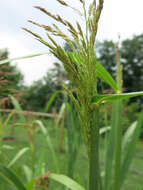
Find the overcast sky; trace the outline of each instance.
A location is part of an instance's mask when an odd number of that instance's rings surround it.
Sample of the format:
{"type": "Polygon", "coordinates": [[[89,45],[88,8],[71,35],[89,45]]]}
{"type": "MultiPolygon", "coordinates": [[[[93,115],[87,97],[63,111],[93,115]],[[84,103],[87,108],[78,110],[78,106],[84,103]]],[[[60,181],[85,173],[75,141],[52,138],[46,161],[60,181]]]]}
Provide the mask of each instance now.
{"type": "MultiPolygon", "coordinates": [[[[73,22],[78,18],[77,14],[68,8],[61,6],[54,0],[0,0],[0,48],[8,48],[10,53],[11,58],[42,52],[48,51],[48,49],[38,42],[30,35],[21,29],[21,27],[26,27],[31,29],[42,34],[41,30],[36,27],[31,26],[31,24],[27,23],[28,19],[34,20],[45,24],[49,24],[53,21],[38,10],[32,7],[35,5],[39,5],[45,8],[55,14],[59,14],[73,22]]],[[[137,35],[143,33],[143,21],[142,23],[143,15],[143,0],[105,0],[104,7],[99,24],[99,28],[98,32],[97,39],[101,41],[106,39],[110,39],[116,41],[118,37],[119,33],[122,39],[130,38],[134,35],[137,35]]],[[[40,78],[47,72],[48,68],[52,66],[52,62],[55,60],[53,56],[46,55],[40,57],[28,59],[23,61],[18,61],[18,66],[23,73],[25,77],[25,82],[28,84],[33,83],[31,82],[40,78]]],[[[77,8],[81,8],[80,0],[72,0],[72,5],[77,8]]],[[[71,5],[71,0],[65,0],[65,2],[70,2],[71,5]]]]}

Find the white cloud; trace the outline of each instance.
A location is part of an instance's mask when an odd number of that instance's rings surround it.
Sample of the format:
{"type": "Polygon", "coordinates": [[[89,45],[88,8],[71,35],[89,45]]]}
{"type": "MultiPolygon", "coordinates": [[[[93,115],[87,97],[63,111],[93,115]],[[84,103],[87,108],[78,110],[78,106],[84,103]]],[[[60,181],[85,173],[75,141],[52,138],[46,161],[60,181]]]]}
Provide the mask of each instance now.
{"type": "MultiPolygon", "coordinates": [[[[17,65],[20,70],[21,70],[25,77],[25,83],[27,84],[31,84],[32,82],[32,81],[40,79],[41,77],[45,75],[47,71],[52,65],[52,59],[51,57],[47,55],[42,55],[44,56],[37,57],[21,60],[15,61],[15,64],[17,61],[17,65]]],[[[38,51],[30,49],[24,48],[23,43],[24,40],[27,40],[22,36],[15,36],[14,38],[8,34],[2,33],[0,33],[0,49],[9,47],[8,48],[8,49],[10,53],[10,58],[12,58],[29,55],[37,53],[39,53],[39,49],[38,51]]]]}

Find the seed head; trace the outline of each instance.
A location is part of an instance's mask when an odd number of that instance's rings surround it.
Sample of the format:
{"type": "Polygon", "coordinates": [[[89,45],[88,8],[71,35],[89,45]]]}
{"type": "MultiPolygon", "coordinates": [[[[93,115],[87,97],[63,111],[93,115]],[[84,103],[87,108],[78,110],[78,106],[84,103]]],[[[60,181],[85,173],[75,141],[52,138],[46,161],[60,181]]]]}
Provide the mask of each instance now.
{"type": "Polygon", "coordinates": [[[84,0],[78,0],[82,3],[84,3],[84,0]]]}
{"type": "Polygon", "coordinates": [[[42,37],[37,34],[26,28],[22,28],[22,29],[36,37],[36,38],[41,39],[41,38],[42,37]]]}
{"type": "Polygon", "coordinates": [[[34,6],[34,8],[36,8],[43,12],[54,19],[56,19],[56,16],[52,14],[44,8],[43,8],[39,6],[34,6]]]}
{"type": "Polygon", "coordinates": [[[40,27],[42,27],[44,26],[34,21],[30,20],[27,21],[29,22],[40,27]]]}
{"type": "Polygon", "coordinates": [[[68,6],[68,4],[62,0],[57,0],[59,3],[65,6],[68,6]]]}

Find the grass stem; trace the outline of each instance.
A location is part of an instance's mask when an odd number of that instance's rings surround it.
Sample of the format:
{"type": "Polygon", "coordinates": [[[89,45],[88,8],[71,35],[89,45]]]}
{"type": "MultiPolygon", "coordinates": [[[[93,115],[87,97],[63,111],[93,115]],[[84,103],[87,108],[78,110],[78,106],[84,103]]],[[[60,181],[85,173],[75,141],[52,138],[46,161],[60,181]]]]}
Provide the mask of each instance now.
{"type": "Polygon", "coordinates": [[[115,127],[116,125],[115,140],[115,159],[114,174],[114,182],[113,189],[119,190],[120,188],[120,182],[121,166],[121,152],[122,138],[122,134],[121,119],[122,106],[122,102],[120,101],[118,101],[114,104],[116,104],[116,122],[115,127]]]}
{"type": "Polygon", "coordinates": [[[99,165],[99,122],[98,124],[99,118],[99,108],[96,108],[95,112],[92,112],[91,130],[91,135],[90,146],[90,150],[89,167],[89,190],[99,190],[100,186],[100,182],[99,165]]]}

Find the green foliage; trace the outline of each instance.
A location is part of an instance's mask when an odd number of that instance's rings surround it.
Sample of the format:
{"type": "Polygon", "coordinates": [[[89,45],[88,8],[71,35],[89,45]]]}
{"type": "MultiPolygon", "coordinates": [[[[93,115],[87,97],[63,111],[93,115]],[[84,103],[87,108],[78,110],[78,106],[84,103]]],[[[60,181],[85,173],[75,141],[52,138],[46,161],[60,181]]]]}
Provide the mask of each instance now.
{"type": "MultiPolygon", "coordinates": [[[[133,137],[131,141],[134,145],[132,151],[128,145],[127,156],[122,164],[122,127],[121,123],[122,113],[122,99],[125,99],[141,95],[143,95],[143,92],[122,93],[123,84],[122,83],[122,66],[120,62],[120,54],[118,46],[116,48],[116,83],[114,80],[104,67],[97,62],[94,47],[98,27],[98,23],[103,6],[105,0],[99,0],[97,6],[96,0],[93,0],[86,11],[86,1],[81,1],[83,9],[83,15],[85,23],[85,31],[84,33],[77,20],[76,22],[77,26],[76,28],[68,21],[58,15],[54,15],[44,8],[39,6],[35,7],[53,19],[66,26],[71,35],[70,37],[68,36],[55,24],[49,26],[30,21],[33,24],[44,29],[50,41],[50,43],[44,40],[42,37],[28,29],[24,28],[24,30],[30,33],[39,41],[48,47],[53,55],[61,61],[68,76],[74,87],[74,91],[64,86],[65,90],[72,100],[75,106],[76,111],[77,111],[83,135],[84,141],[86,145],[89,162],[89,190],[98,190],[105,189],[103,190],[113,189],[120,190],[122,182],[122,176],[125,169],[124,164],[127,164],[126,173],[131,162],[131,160],[127,157],[133,155],[131,152],[135,149],[135,145],[139,135],[139,131],[132,133],[133,137]],[[105,161],[105,178],[102,179],[100,175],[99,148],[99,136],[100,132],[99,127],[99,114],[100,104],[104,102],[109,102],[109,101],[113,102],[112,123],[109,137],[107,143],[105,161]],[[115,94],[98,94],[97,79],[98,77],[115,90],[115,94]],[[54,35],[62,38],[66,42],[67,42],[72,52],[67,51],[58,44],[53,37],[54,35]],[[76,45],[72,44],[74,39],[76,45]],[[112,169],[114,174],[112,176],[112,169]],[[114,162],[114,168],[112,167],[114,162]],[[110,180],[113,179],[113,182],[110,180]]],[[[62,0],[58,0],[59,3],[66,7],[72,7],[62,0]]],[[[64,178],[58,182],[65,183],[64,178]]],[[[142,120],[139,119],[139,124],[141,127],[142,120]]],[[[112,43],[108,45],[112,45],[112,43]]]]}
{"type": "Polygon", "coordinates": [[[11,184],[15,185],[15,188],[16,186],[18,190],[26,190],[25,186],[24,186],[17,176],[9,169],[2,165],[0,165],[0,180],[1,178],[1,177],[5,179],[6,182],[7,180],[7,183],[11,183],[11,184]]]}
{"type": "Polygon", "coordinates": [[[67,103],[66,106],[65,118],[65,122],[67,134],[66,133],[67,138],[68,154],[68,176],[72,178],[74,177],[75,166],[78,154],[79,154],[79,150],[81,146],[82,139],[80,133],[80,126],[76,111],[75,110],[71,103],[67,103]]]}
{"type": "MultiPolygon", "coordinates": [[[[122,121],[123,134],[128,128],[128,126],[136,120],[140,112],[139,113],[139,108],[138,104],[134,102],[130,103],[129,101],[131,100],[127,99],[125,101],[124,99],[122,103],[123,105],[123,112],[122,114],[124,119],[122,121]]],[[[111,102],[104,104],[106,103],[101,104],[100,115],[100,121],[99,123],[101,130],[103,126],[110,126],[111,124],[111,120],[112,106],[112,102],[111,102]]],[[[142,138],[142,133],[141,131],[140,138],[141,140],[142,138]]],[[[104,133],[103,136],[104,138],[104,133]]]]}
{"type": "MultiPolygon", "coordinates": [[[[84,182],[84,184],[88,182],[86,175],[87,177],[87,158],[85,152],[80,152],[83,147],[82,143],[79,147],[78,141],[81,136],[79,132],[79,128],[76,114],[74,112],[68,104],[68,111],[67,109],[68,114],[65,131],[65,135],[66,140],[64,142],[64,150],[67,152],[59,153],[57,155],[57,142],[56,144],[57,139],[55,134],[57,129],[52,122],[51,126],[48,125],[48,121],[42,122],[39,120],[35,122],[36,126],[41,128],[37,128],[37,135],[41,135],[34,139],[38,142],[34,145],[38,148],[34,150],[37,152],[38,159],[35,163],[34,172],[30,169],[32,168],[29,154],[22,154],[16,161],[17,164],[14,164],[12,168],[16,175],[22,179],[23,173],[23,171],[25,175],[27,180],[22,180],[28,190],[32,190],[35,183],[35,178],[39,177],[47,173],[47,164],[49,168],[53,164],[53,170],[57,171],[56,170],[56,165],[53,159],[56,159],[58,163],[57,163],[60,168],[60,173],[64,173],[64,175],[56,174],[50,176],[55,176],[55,179],[49,176],[50,184],[49,188],[58,189],[62,190],[64,187],[57,184],[51,182],[55,180],[61,182],[61,184],[65,185],[69,188],[69,184],[75,184],[75,182],[64,176],[69,174],[67,171],[67,166],[65,166],[68,163],[70,163],[71,171],[74,167],[73,174],[74,178],[79,184],[83,184],[77,177],[77,168],[78,166],[81,172],[83,168],[81,164],[84,160],[83,166],[85,170],[79,174],[81,178],[84,182]],[[74,150],[78,150],[78,154],[77,161],[75,157],[74,164],[72,164],[69,159],[74,159],[74,154],[75,154],[74,150]],[[19,172],[18,169],[19,165],[24,166],[22,172],[19,172]],[[65,171],[61,166],[64,159],[64,168],[66,167],[65,171]],[[23,157],[27,158],[20,164],[19,164],[23,158],[23,157]],[[66,144],[69,142],[70,140],[70,145],[66,144]],[[70,147],[67,150],[67,145],[70,147]],[[53,134],[52,135],[51,130],[53,130],[53,134]],[[55,155],[53,158],[53,152],[55,155]],[[60,162],[60,157],[62,157],[60,162]],[[52,157],[52,159],[49,158],[52,157]],[[75,168],[74,165],[75,163],[75,168]]],[[[128,131],[125,135],[123,139],[124,148],[123,149],[122,160],[127,162],[123,165],[126,167],[126,171],[120,173],[126,177],[128,172],[130,163],[133,157],[135,149],[135,145],[137,141],[140,129],[141,129],[142,118],[142,114],[140,114],[140,124],[129,127],[128,131]],[[126,156],[126,154],[130,154],[130,157],[126,156]],[[130,149],[127,148],[130,147],[130,149]]],[[[109,171],[113,171],[112,176],[108,182],[112,182],[112,180],[114,175],[114,171],[115,161],[111,162],[111,152],[110,153],[110,157],[108,154],[109,163],[113,163],[111,170],[107,170],[109,175],[109,171]]],[[[113,110],[114,127],[109,129],[109,133],[111,129],[115,129],[115,123],[118,119],[114,116],[117,114],[117,111],[113,110]]],[[[104,159],[105,158],[101,157],[102,168],[101,172],[103,173],[104,169],[104,159]]],[[[114,143],[113,142],[111,147],[110,145],[110,151],[115,151],[114,143]]],[[[21,136],[22,130],[21,128],[16,136],[21,136]]],[[[8,180],[1,177],[1,183],[8,183],[3,180],[8,180]]],[[[15,154],[19,155],[16,148],[16,150],[12,150],[16,153],[15,154]]],[[[15,142],[15,146],[18,146],[19,143],[15,142]]],[[[100,150],[101,154],[103,150],[103,146],[100,150]]],[[[27,143],[23,143],[23,148],[25,150],[24,146],[27,143]]],[[[22,148],[18,151],[23,152],[22,148]]],[[[23,137],[20,142],[23,142],[23,137]]],[[[124,189],[127,185],[125,183],[124,189]]],[[[70,186],[71,190],[73,185],[70,186]]],[[[12,184],[9,189],[13,186],[12,184]]],[[[136,124],[139,122],[137,120],[136,124]]],[[[7,185],[5,188],[8,188],[7,185]]],[[[7,162],[8,164],[11,162],[7,162]]],[[[104,179],[104,175],[102,179],[104,179]]],[[[132,181],[132,179],[129,180],[132,181]]]]}
{"type": "Polygon", "coordinates": [[[50,173],[49,178],[54,180],[64,185],[70,189],[73,190],[77,189],[75,190],[85,190],[83,187],[76,182],[70,178],[64,175],[54,174],[55,173],[51,174],[50,173]]]}
{"type": "Polygon", "coordinates": [[[29,149],[30,148],[26,147],[22,149],[21,149],[10,162],[7,167],[9,168],[13,166],[11,165],[13,165],[18,161],[16,160],[20,159],[20,157],[24,155],[24,153],[28,151],[29,149]]]}
{"type": "MultiPolygon", "coordinates": [[[[143,111],[141,112],[137,121],[128,129],[123,138],[122,137],[123,130],[122,123],[122,100],[138,96],[143,95],[143,91],[138,92],[122,93],[122,66],[120,62],[120,55],[118,46],[116,50],[116,82],[104,67],[97,62],[96,58],[96,54],[94,50],[95,40],[100,16],[103,6],[104,0],[99,0],[97,5],[95,0],[92,1],[87,12],[85,1],[81,1],[83,8],[83,12],[85,23],[85,31],[84,33],[77,20],[76,24],[76,28],[68,21],[58,16],[51,13],[44,8],[37,6],[35,7],[52,18],[65,26],[71,34],[70,38],[55,24],[48,26],[31,21],[30,22],[40,27],[44,28],[49,39],[50,43],[44,40],[42,37],[26,28],[23,29],[32,34],[38,40],[45,45],[49,47],[51,53],[55,55],[62,63],[72,84],[74,85],[74,89],[69,89],[64,85],[65,90],[72,100],[78,115],[84,142],[86,146],[89,165],[89,183],[88,190],[120,190],[127,174],[133,157],[135,152],[135,148],[140,132],[143,121],[143,111]],[[99,156],[100,152],[100,145],[99,141],[100,135],[100,125],[99,120],[101,103],[113,102],[111,126],[107,126],[102,129],[110,129],[106,136],[105,151],[105,160],[103,160],[103,167],[100,167],[100,160],[99,156]],[[115,94],[99,94],[97,86],[97,78],[109,85],[115,92],[115,94]],[[50,33],[56,36],[62,37],[68,44],[72,52],[67,51],[58,44],[50,33]],[[76,45],[74,45],[73,40],[74,40],[76,45]]],[[[38,168],[35,169],[35,144],[34,140],[35,131],[33,127],[35,124],[39,126],[45,140],[45,143],[49,148],[52,154],[52,158],[55,164],[58,173],[59,170],[58,159],[51,140],[48,129],[40,120],[36,121],[32,121],[28,127],[28,132],[30,132],[30,143],[33,161],[31,171],[27,166],[24,170],[30,180],[27,186],[29,190],[45,184],[48,189],[49,185],[49,179],[53,179],[71,189],[84,190],[83,187],[73,180],[66,176],[47,172],[45,153],[42,151],[40,152],[42,156],[38,163],[38,168]],[[31,172],[36,179],[31,179],[32,175],[31,172]]],[[[38,81],[36,85],[33,87],[31,91],[35,90],[35,95],[42,101],[36,106],[42,108],[45,102],[42,98],[56,90],[61,90],[61,81],[56,81],[53,75],[48,75],[44,80],[38,81]]],[[[3,166],[0,166],[1,176],[1,180],[5,182],[4,174],[13,184],[19,188],[25,188],[16,175],[7,168],[3,166]]],[[[71,144],[71,138],[75,140],[74,136],[70,134],[71,130],[67,126],[67,136],[69,152],[72,159],[67,163],[73,162],[73,161],[77,155],[77,147],[71,144]]],[[[55,123],[56,130],[58,128],[59,124],[63,117],[65,110],[65,104],[63,103],[61,107],[55,123]]],[[[9,166],[13,165],[28,149],[21,149],[16,156],[10,163],[9,166]]],[[[107,53],[109,46],[112,47],[109,52],[113,49],[113,42],[107,43],[103,53],[107,53]]],[[[78,11],[62,0],[58,0],[59,3],[78,12],[78,11]]],[[[33,100],[34,94],[27,92],[27,100],[33,100]]],[[[16,100],[12,99],[17,110],[21,110],[21,108],[16,100]]],[[[71,113],[68,107],[68,115],[73,126],[73,117],[69,117],[71,113]]],[[[52,104],[54,97],[49,101],[48,108],[52,104]]],[[[69,173],[69,166],[68,168],[68,174],[72,177],[73,173],[69,173]]],[[[128,42],[122,43],[128,47],[128,42]]],[[[123,52],[123,59],[127,54],[123,52]]],[[[108,61],[112,59],[112,53],[109,58],[108,61]]],[[[56,72],[56,77],[59,76],[56,72]]]]}
{"type": "MultiPolygon", "coordinates": [[[[130,39],[126,39],[122,41],[120,46],[121,60],[120,59],[122,66],[123,64],[123,75],[124,87],[127,92],[136,91],[140,91],[142,90],[143,78],[142,79],[143,73],[142,61],[143,59],[142,47],[143,39],[143,34],[139,34],[141,35],[136,35],[134,36],[130,39]]],[[[115,72],[116,68],[115,47],[115,43],[112,41],[105,40],[105,41],[97,43],[95,48],[97,52],[98,57],[98,61],[102,63],[102,64],[109,72],[113,77],[114,78],[116,77],[115,72]]],[[[142,97],[139,97],[135,99],[138,100],[141,106],[142,104],[142,97]]]]}
{"type": "MultiPolygon", "coordinates": [[[[34,54],[26,56],[20,57],[9,59],[6,57],[8,56],[4,57],[2,56],[0,63],[0,65],[2,65],[12,61],[20,60],[34,57],[44,55],[49,53],[47,52],[44,53],[34,54]],[[4,59],[4,60],[3,61],[3,59],[4,59]]],[[[6,52],[6,54],[7,54],[7,53],[6,52]]]]}
{"type": "Polygon", "coordinates": [[[58,173],[59,171],[59,169],[58,160],[54,151],[53,145],[52,144],[51,139],[46,128],[45,127],[42,122],[37,120],[37,121],[34,122],[37,123],[39,125],[42,132],[45,138],[46,142],[49,147],[52,154],[53,160],[55,164],[56,170],[58,173]]]}
{"type": "Polygon", "coordinates": [[[135,92],[118,94],[111,94],[101,95],[97,95],[93,96],[92,101],[93,103],[98,104],[106,102],[111,102],[120,100],[127,99],[134,97],[143,95],[143,91],[139,92],[135,92]]]}
{"type": "Polygon", "coordinates": [[[57,90],[57,91],[54,92],[50,98],[47,104],[46,103],[45,112],[48,112],[50,107],[51,107],[51,106],[57,95],[57,94],[61,93],[61,92],[57,90]]]}
{"type": "MultiPolygon", "coordinates": [[[[3,136],[4,138],[4,133],[9,122],[14,114],[14,111],[13,111],[10,113],[9,114],[5,119],[2,115],[1,113],[0,116],[0,141],[1,143],[3,136]]],[[[0,146],[0,148],[1,148],[1,147],[0,146]]]]}
{"type": "Polygon", "coordinates": [[[142,125],[143,123],[143,111],[139,114],[138,120],[135,126],[131,126],[127,131],[124,136],[124,142],[123,146],[126,147],[125,151],[124,151],[122,164],[121,171],[121,186],[124,181],[127,174],[132,160],[135,153],[135,150],[136,144],[140,134],[142,125]]]}

